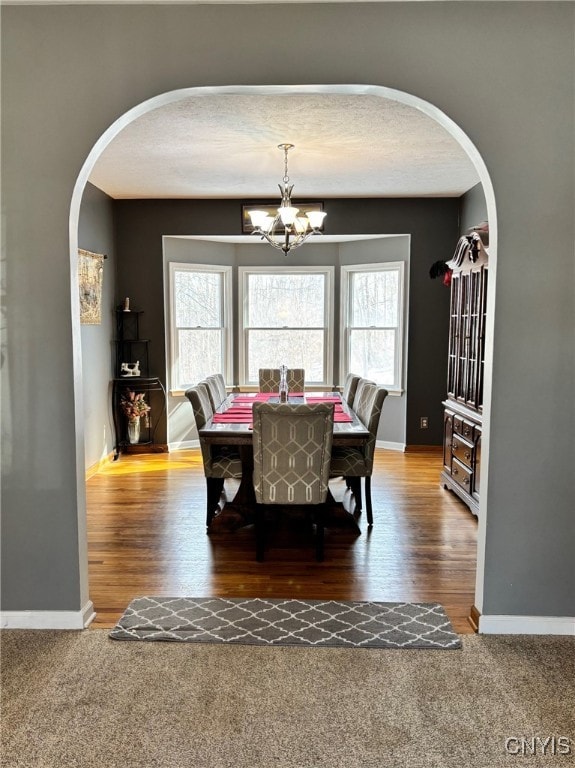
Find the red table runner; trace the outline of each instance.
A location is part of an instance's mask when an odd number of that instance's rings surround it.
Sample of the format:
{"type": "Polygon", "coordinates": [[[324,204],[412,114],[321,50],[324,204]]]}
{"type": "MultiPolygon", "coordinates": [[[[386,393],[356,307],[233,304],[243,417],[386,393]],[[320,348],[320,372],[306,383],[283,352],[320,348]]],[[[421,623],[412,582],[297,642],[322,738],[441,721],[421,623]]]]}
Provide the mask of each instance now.
{"type": "MultiPolygon", "coordinates": [[[[252,423],[252,410],[250,407],[246,408],[234,408],[233,406],[223,413],[217,413],[213,415],[213,423],[252,423]]],[[[334,422],[351,422],[352,418],[349,414],[342,412],[344,410],[334,409],[334,422]]]]}
{"type": "MultiPolygon", "coordinates": [[[[244,423],[251,424],[252,420],[252,409],[254,402],[265,402],[273,398],[278,398],[278,393],[261,393],[248,393],[238,394],[233,400],[229,408],[224,412],[215,414],[213,418],[214,423],[244,423]]],[[[329,395],[320,395],[308,394],[297,392],[290,392],[288,397],[305,397],[306,402],[311,403],[316,403],[323,402],[334,403],[334,422],[352,422],[352,417],[343,411],[340,395],[336,393],[329,395]]]]}
{"type": "Polygon", "coordinates": [[[252,423],[252,416],[251,412],[244,414],[239,413],[233,414],[227,413],[229,412],[215,414],[213,417],[213,423],[252,423]]]}

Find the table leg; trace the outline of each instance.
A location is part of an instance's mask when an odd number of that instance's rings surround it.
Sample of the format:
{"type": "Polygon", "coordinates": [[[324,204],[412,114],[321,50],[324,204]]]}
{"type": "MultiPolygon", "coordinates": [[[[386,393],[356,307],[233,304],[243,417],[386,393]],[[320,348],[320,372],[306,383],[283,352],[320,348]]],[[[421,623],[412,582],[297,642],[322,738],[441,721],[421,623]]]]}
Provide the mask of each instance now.
{"type": "Polygon", "coordinates": [[[231,531],[253,523],[255,512],[255,494],[253,486],[253,449],[251,445],[239,445],[239,451],[242,462],[242,476],[239,487],[231,501],[226,501],[221,510],[212,520],[210,524],[210,530],[216,530],[220,528],[231,531]]]}

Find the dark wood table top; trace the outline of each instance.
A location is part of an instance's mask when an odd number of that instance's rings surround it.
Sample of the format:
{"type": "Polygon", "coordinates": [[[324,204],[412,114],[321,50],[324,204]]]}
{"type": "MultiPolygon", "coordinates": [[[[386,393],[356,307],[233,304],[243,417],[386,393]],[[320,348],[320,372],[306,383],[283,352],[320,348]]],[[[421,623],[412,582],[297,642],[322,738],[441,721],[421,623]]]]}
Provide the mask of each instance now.
{"type": "MultiPolygon", "coordinates": [[[[351,417],[351,421],[334,423],[334,432],[333,441],[334,445],[362,445],[369,436],[369,432],[354,412],[339,396],[337,392],[310,392],[300,397],[292,397],[291,401],[295,403],[306,402],[305,398],[309,397],[311,402],[316,402],[321,398],[333,398],[338,397],[343,411],[351,417]]],[[[204,427],[199,430],[200,437],[208,442],[215,444],[223,444],[246,445],[252,443],[252,429],[249,422],[239,422],[227,423],[210,419],[204,427]]],[[[243,402],[250,400],[256,401],[257,392],[252,394],[242,393],[231,393],[215,413],[221,414],[230,408],[237,399],[243,402]]]]}

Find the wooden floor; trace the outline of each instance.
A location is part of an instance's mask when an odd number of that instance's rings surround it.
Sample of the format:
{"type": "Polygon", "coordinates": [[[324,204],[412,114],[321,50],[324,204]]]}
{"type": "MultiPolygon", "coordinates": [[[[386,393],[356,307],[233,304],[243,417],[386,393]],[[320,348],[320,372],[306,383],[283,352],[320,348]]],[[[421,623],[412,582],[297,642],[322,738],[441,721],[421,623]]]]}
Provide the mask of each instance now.
{"type": "MultiPolygon", "coordinates": [[[[264,563],[255,562],[254,534],[252,525],[228,532],[220,525],[208,536],[205,527],[205,483],[199,450],[186,450],[168,454],[124,455],[87,481],[89,574],[90,596],[97,614],[92,627],[112,627],[132,598],[143,595],[208,597],[233,596],[299,597],[313,599],[436,602],[442,603],[457,633],[473,632],[468,619],[474,600],[477,520],[460,500],[440,486],[441,456],[439,449],[403,453],[378,449],[372,485],[374,528],[368,532],[364,514],[360,519],[360,535],[348,528],[326,528],[324,563],[315,562],[310,531],[289,520],[271,535],[264,563]]],[[[334,497],[345,493],[344,481],[333,482],[334,497]]]]}

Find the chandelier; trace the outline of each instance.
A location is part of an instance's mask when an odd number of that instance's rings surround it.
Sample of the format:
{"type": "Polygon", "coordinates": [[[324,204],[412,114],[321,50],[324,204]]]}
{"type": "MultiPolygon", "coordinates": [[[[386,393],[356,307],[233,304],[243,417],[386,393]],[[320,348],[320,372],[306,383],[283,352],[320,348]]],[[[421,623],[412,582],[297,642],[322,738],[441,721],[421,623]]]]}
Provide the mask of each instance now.
{"type": "Polygon", "coordinates": [[[248,211],[253,229],[253,234],[260,236],[276,249],[281,250],[286,254],[291,250],[300,246],[312,236],[319,233],[326,213],[322,211],[310,211],[299,216],[299,209],[292,206],[291,197],[293,186],[289,184],[288,165],[288,153],[295,145],[288,143],[282,143],[277,147],[284,152],[284,175],[282,183],[278,185],[281,193],[281,202],[276,215],[272,216],[266,210],[256,210],[248,211]]]}

